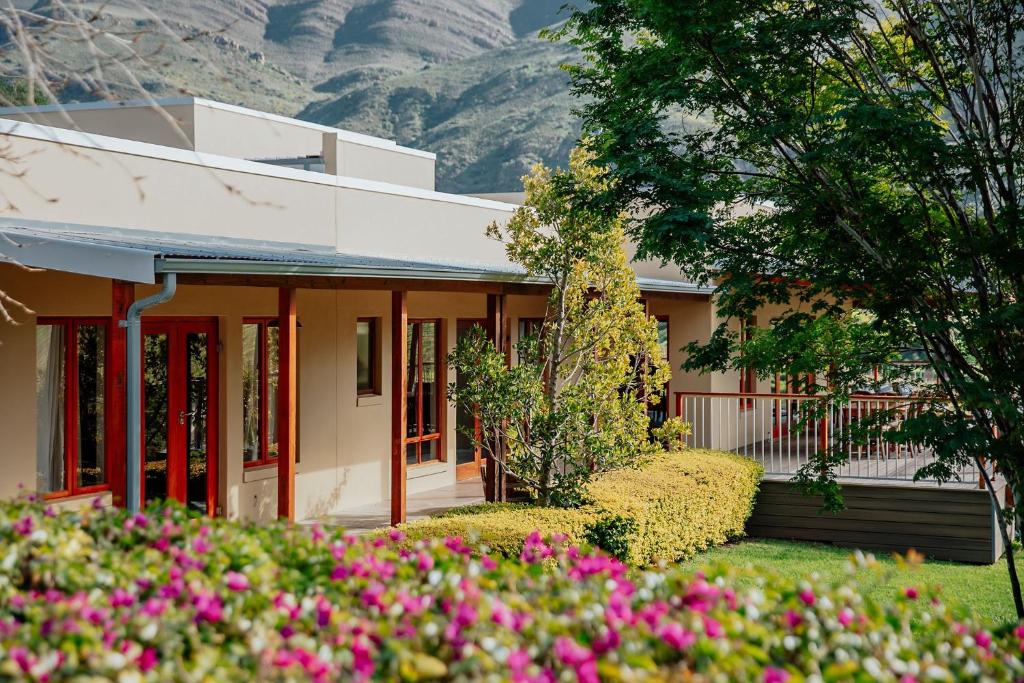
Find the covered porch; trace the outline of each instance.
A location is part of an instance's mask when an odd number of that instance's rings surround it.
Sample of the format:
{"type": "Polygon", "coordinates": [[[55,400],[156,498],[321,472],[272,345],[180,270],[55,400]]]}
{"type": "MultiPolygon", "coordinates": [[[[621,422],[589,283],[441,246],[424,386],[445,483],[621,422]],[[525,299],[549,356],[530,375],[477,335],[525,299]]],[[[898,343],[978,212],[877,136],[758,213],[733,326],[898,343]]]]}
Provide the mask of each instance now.
{"type": "MultiPolygon", "coordinates": [[[[304,520],[350,514],[378,527],[384,509],[391,524],[455,504],[501,495],[501,482],[478,451],[457,443],[460,414],[443,398],[447,384],[457,378],[444,362],[462,329],[479,323],[511,362],[519,324],[543,315],[548,287],[508,268],[376,258],[224,238],[209,241],[140,231],[105,231],[89,226],[45,225],[32,221],[0,219],[0,252],[45,272],[16,274],[11,292],[38,307],[41,320],[65,330],[91,329],[108,338],[102,349],[105,390],[92,386],[91,396],[102,403],[104,424],[90,458],[103,457],[96,486],[85,490],[66,478],[53,488],[62,505],[97,495],[115,505],[141,504],[155,497],[175,498],[208,514],[243,518],[304,520]],[[155,397],[168,438],[156,438],[144,427],[129,446],[131,425],[149,424],[155,397]],[[142,353],[127,351],[129,310],[139,309],[142,353]],[[128,416],[129,387],[140,384],[142,421],[128,416]],[[155,352],[161,360],[161,371],[182,378],[179,382],[145,374],[155,352]],[[271,425],[248,428],[249,400],[271,425]],[[128,378],[129,360],[142,355],[141,380],[128,378]],[[174,387],[164,396],[153,390],[164,383],[174,387]]],[[[0,340],[23,355],[0,358],[0,373],[22,400],[9,429],[21,451],[34,452],[37,417],[23,398],[39,380],[33,376],[37,325],[28,325],[0,340]]],[[[686,283],[640,278],[654,314],[679,320],[708,309],[707,294],[686,283]]],[[[26,461],[11,482],[30,485],[37,474],[26,461]]],[[[68,460],[66,472],[74,473],[76,462],[68,460]]],[[[80,410],[69,402],[66,415],[80,410]]]]}

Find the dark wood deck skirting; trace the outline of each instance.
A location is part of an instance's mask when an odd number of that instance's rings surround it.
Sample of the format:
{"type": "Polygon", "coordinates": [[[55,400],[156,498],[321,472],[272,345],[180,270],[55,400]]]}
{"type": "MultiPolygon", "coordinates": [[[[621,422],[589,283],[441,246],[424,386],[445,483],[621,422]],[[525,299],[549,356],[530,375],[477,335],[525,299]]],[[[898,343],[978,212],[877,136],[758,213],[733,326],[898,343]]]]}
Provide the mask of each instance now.
{"type": "Polygon", "coordinates": [[[912,548],[930,558],[980,564],[992,564],[1003,555],[1003,547],[991,501],[986,491],[977,489],[843,483],[842,493],[847,509],[837,515],[821,511],[822,498],[802,496],[787,480],[769,480],[762,481],[753,514],[747,525],[747,533],[753,537],[814,541],[867,550],[905,553],[912,548]]]}

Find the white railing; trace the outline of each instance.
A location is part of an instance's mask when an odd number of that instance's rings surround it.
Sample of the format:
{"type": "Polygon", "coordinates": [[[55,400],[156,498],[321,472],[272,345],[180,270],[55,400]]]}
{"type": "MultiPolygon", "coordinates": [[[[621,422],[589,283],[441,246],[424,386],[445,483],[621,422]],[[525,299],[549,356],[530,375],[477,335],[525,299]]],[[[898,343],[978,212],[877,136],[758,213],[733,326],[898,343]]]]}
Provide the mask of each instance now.
{"type": "MultiPolygon", "coordinates": [[[[869,395],[853,397],[846,403],[836,403],[826,397],[809,395],[712,392],[675,392],[675,414],[691,424],[692,432],[684,441],[690,447],[726,450],[750,457],[763,465],[767,475],[793,475],[817,454],[828,451],[844,456],[832,469],[838,479],[863,479],[914,482],[916,472],[935,460],[934,453],[922,444],[894,442],[891,438],[905,420],[917,414],[929,404],[921,398],[869,395]]],[[[977,465],[969,464],[956,473],[955,481],[963,485],[983,486],[977,465]]],[[[919,482],[935,484],[935,478],[922,477],[919,482]]]]}

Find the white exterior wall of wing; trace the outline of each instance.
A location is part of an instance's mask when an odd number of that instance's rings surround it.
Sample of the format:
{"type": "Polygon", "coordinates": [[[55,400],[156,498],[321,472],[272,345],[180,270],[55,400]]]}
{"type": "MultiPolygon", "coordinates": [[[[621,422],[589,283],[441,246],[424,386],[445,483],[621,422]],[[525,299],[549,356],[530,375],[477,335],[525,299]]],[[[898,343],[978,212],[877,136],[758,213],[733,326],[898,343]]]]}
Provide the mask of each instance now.
{"type": "Polygon", "coordinates": [[[145,144],[32,126],[7,125],[5,137],[10,149],[0,164],[0,191],[7,206],[0,214],[49,221],[195,235],[315,245],[370,254],[505,263],[502,247],[482,234],[489,221],[507,219],[511,207],[493,202],[361,179],[330,176],[145,144]]]}
{"type": "Polygon", "coordinates": [[[195,149],[196,109],[192,104],[167,104],[158,108],[149,106],[81,108],[73,105],[60,109],[50,106],[18,111],[7,109],[0,113],[0,118],[22,121],[55,128],[77,130],[97,135],[107,136],[183,149],[195,149]]]}
{"type": "Polygon", "coordinates": [[[339,192],[337,247],[342,252],[424,260],[445,261],[453,259],[485,265],[508,267],[508,261],[502,244],[485,236],[484,228],[493,221],[507,221],[511,214],[510,207],[498,204],[467,204],[436,200],[428,197],[403,196],[347,187],[339,192]]]}

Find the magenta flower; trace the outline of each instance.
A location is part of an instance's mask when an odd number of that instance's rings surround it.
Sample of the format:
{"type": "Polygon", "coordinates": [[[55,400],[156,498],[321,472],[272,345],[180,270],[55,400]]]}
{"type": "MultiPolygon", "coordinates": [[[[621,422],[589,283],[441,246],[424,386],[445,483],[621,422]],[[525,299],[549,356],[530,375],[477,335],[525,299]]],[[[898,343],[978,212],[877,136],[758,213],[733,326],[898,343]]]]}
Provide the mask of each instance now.
{"type": "Polygon", "coordinates": [[[676,622],[670,622],[663,625],[658,631],[658,635],[663,642],[678,650],[682,650],[690,647],[696,643],[697,637],[695,633],[686,629],[680,624],[676,622]]]}
{"type": "Polygon", "coordinates": [[[803,623],[803,619],[798,613],[791,609],[786,611],[784,618],[786,624],[791,630],[803,623]]]}
{"type": "Polygon", "coordinates": [[[992,644],[992,637],[988,632],[980,630],[975,633],[974,639],[978,646],[983,649],[989,649],[992,644]]]}
{"type": "Polygon", "coordinates": [[[907,587],[904,591],[905,597],[911,600],[915,600],[919,597],[919,593],[917,589],[913,587],[907,587]]]}
{"type": "Polygon", "coordinates": [[[157,651],[153,648],[145,648],[137,658],[137,664],[142,672],[148,672],[156,666],[158,662],[158,658],[157,651]]]}
{"type": "Polygon", "coordinates": [[[135,596],[131,593],[121,588],[115,588],[111,594],[110,601],[111,606],[115,608],[130,606],[135,603],[135,596]]]}
{"type": "Polygon", "coordinates": [[[798,595],[799,599],[807,606],[812,606],[816,603],[816,598],[813,592],[809,588],[801,591],[798,595]]]}
{"type": "Polygon", "coordinates": [[[843,627],[849,627],[854,619],[854,612],[850,608],[846,607],[841,610],[837,616],[837,619],[843,627]]]}
{"type": "Polygon", "coordinates": [[[785,670],[773,667],[766,667],[763,673],[762,679],[763,683],[784,683],[789,680],[790,676],[785,670]]]}
{"type": "Polygon", "coordinates": [[[225,574],[225,583],[228,589],[235,592],[240,592],[246,590],[250,587],[249,579],[243,574],[234,571],[230,571],[225,574]]]}
{"type": "Polygon", "coordinates": [[[15,532],[22,536],[27,536],[31,535],[34,529],[34,519],[29,515],[28,514],[13,524],[13,528],[15,532]]]}

